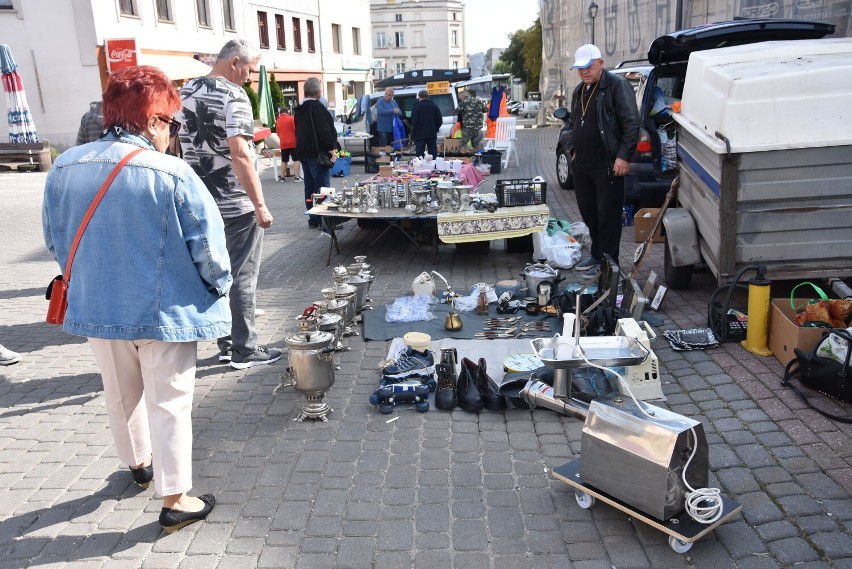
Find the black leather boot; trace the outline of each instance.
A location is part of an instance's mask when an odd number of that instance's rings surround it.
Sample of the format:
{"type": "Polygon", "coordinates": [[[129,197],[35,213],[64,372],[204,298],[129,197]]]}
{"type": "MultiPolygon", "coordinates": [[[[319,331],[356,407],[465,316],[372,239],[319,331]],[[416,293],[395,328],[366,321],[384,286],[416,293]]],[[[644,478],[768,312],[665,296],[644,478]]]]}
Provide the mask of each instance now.
{"type": "Polygon", "coordinates": [[[435,407],[441,410],[453,410],[458,404],[458,400],[456,392],[456,384],[455,369],[448,364],[441,363],[436,364],[437,388],[435,395],[435,407]]]}
{"type": "Polygon", "coordinates": [[[476,383],[482,398],[485,408],[490,411],[501,411],[507,409],[506,398],[499,393],[488,376],[486,371],[487,365],[484,358],[480,358],[478,364],[479,372],[477,376],[476,383]]]}
{"type": "Polygon", "coordinates": [[[477,388],[475,380],[479,372],[478,366],[468,359],[464,357],[461,361],[461,369],[457,383],[457,397],[459,406],[464,410],[479,413],[483,407],[483,402],[478,388],[477,388]]]}

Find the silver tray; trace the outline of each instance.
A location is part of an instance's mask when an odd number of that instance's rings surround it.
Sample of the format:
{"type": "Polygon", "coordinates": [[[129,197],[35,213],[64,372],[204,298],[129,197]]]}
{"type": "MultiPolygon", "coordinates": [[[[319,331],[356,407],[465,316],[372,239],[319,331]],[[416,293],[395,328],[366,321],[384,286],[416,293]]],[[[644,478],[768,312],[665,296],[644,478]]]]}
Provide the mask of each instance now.
{"type": "MultiPolygon", "coordinates": [[[[647,357],[649,353],[635,337],[619,336],[601,336],[597,337],[581,337],[579,345],[588,360],[592,363],[607,367],[636,365],[642,363],[647,357]]],[[[586,361],[578,354],[568,359],[556,359],[556,352],[558,337],[538,338],[531,341],[532,349],[546,367],[557,369],[588,367],[586,361]]]]}

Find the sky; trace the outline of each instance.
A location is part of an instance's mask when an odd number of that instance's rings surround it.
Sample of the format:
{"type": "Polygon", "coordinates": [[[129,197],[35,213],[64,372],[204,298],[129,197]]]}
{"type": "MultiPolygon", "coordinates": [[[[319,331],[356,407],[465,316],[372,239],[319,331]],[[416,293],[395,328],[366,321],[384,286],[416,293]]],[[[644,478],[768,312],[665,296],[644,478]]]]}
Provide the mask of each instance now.
{"type": "Polygon", "coordinates": [[[465,6],[467,52],[472,53],[483,52],[492,47],[504,48],[509,46],[508,35],[520,29],[526,29],[530,27],[538,16],[538,0],[461,0],[465,6]]]}

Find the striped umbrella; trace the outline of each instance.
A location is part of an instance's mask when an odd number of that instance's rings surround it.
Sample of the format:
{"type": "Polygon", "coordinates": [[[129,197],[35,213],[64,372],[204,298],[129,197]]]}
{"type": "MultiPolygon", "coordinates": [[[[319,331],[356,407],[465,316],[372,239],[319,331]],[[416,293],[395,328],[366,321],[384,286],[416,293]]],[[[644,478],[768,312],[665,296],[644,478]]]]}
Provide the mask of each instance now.
{"type": "Polygon", "coordinates": [[[8,109],[9,139],[10,143],[36,143],[40,141],[27,102],[22,80],[17,71],[17,66],[8,45],[0,43],[0,71],[2,71],[2,78],[3,88],[7,95],[8,109]]]}

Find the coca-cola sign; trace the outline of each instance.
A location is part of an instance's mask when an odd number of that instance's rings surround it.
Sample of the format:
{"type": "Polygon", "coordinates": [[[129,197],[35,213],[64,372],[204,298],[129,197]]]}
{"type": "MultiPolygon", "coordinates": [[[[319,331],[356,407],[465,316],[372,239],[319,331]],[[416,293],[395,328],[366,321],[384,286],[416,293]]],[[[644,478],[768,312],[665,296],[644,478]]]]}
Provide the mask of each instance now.
{"type": "Polygon", "coordinates": [[[133,38],[129,39],[109,39],[105,40],[105,52],[108,72],[112,73],[122,68],[137,65],[137,57],[136,40],[133,38]]]}

